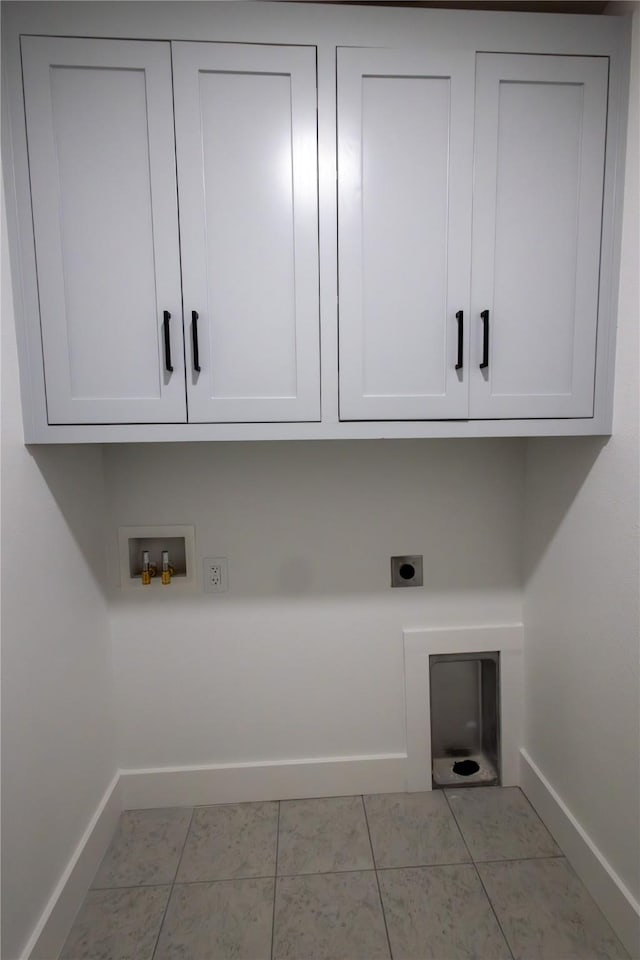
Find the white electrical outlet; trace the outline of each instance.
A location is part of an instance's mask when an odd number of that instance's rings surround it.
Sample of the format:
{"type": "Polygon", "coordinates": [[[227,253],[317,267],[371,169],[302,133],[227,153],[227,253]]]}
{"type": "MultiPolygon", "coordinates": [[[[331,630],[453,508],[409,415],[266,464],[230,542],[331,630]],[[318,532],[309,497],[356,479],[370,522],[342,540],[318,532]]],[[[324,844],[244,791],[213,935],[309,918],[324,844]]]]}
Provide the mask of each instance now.
{"type": "Polygon", "coordinates": [[[203,561],[203,579],[205,592],[218,593],[226,592],[228,588],[228,579],[227,558],[205,558],[203,561]]]}

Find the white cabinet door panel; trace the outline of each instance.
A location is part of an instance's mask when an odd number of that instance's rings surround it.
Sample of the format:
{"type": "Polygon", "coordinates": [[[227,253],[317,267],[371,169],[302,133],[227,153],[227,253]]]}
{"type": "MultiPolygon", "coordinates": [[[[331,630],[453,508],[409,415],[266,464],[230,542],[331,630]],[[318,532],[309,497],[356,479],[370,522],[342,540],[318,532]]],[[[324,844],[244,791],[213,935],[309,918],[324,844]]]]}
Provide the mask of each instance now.
{"type": "Polygon", "coordinates": [[[467,337],[463,327],[461,367],[458,371],[458,310],[467,316],[469,295],[471,170],[473,115],[473,59],[469,54],[443,57],[404,51],[348,48],[338,50],[339,293],[340,411],[341,420],[370,419],[386,420],[467,417],[468,393],[466,379],[467,337]]]}
{"type": "Polygon", "coordinates": [[[181,422],[186,419],[170,50],[168,43],[28,37],[22,39],[25,102],[48,414],[49,423],[181,422]],[[163,311],[170,312],[170,344],[173,373],[166,371],[163,332],[163,311]]]}
{"type": "Polygon", "coordinates": [[[188,349],[188,401],[190,421],[291,421],[320,419],[316,93],[315,48],[202,43],[174,43],[173,50],[184,301],[188,319],[196,311],[200,373],[195,370],[193,332],[188,349]]]}
{"type": "Polygon", "coordinates": [[[608,72],[608,61],[604,58],[478,54],[477,71],[475,166],[473,222],[471,417],[480,418],[590,417],[593,413],[593,403],[608,72]],[[478,368],[484,349],[481,311],[489,310],[487,368],[478,368]]]}

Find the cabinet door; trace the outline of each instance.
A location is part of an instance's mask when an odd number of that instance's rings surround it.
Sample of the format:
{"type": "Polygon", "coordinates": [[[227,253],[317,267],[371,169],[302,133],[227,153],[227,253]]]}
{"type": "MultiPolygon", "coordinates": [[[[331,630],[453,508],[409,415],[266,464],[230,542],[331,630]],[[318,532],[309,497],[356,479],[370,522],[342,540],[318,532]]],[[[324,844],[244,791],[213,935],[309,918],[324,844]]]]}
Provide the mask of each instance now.
{"type": "Polygon", "coordinates": [[[316,57],[314,48],[210,43],[174,43],[173,47],[177,153],[185,316],[191,324],[187,353],[189,421],[317,421],[320,417],[316,95],[316,57]]]}
{"type": "Polygon", "coordinates": [[[340,416],[342,420],[466,418],[468,410],[467,347],[470,257],[474,58],[468,54],[418,54],[405,51],[347,48],[338,50],[339,345],[340,355],[340,416]]]}
{"type": "Polygon", "coordinates": [[[47,403],[49,423],[177,422],[186,418],[170,49],[168,43],[27,37],[22,40],[24,89],[47,403]],[[171,314],[168,330],[173,373],[169,372],[164,340],[164,310],[171,314]]]}
{"type": "Polygon", "coordinates": [[[607,58],[480,54],[477,63],[477,82],[473,219],[471,416],[477,418],[591,417],[593,406],[608,73],[607,58]],[[484,340],[483,311],[488,311],[488,344],[484,340]],[[487,366],[479,369],[485,351],[487,366]]]}

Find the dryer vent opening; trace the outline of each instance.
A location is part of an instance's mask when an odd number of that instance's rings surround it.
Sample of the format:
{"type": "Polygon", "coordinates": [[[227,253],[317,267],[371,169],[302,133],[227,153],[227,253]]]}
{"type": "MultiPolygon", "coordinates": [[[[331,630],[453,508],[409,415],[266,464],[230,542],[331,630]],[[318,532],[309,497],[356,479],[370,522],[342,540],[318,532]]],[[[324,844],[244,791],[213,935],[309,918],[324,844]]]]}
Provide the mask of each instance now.
{"type": "Polygon", "coordinates": [[[499,652],[477,654],[431,655],[430,663],[432,783],[434,787],[497,785],[500,781],[499,652]]]}
{"type": "Polygon", "coordinates": [[[467,777],[476,774],[480,771],[480,766],[476,760],[466,759],[462,761],[456,761],[453,765],[452,769],[455,774],[467,777]]]}

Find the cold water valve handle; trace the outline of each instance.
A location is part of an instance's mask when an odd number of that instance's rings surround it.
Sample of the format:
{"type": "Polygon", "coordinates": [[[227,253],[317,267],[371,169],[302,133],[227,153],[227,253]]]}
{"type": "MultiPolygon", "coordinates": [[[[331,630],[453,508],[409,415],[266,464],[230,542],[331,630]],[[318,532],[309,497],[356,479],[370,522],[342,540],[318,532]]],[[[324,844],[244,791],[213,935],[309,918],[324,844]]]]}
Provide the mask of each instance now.
{"type": "Polygon", "coordinates": [[[174,572],[174,568],[169,563],[169,555],[167,550],[162,550],[162,566],[161,579],[162,585],[170,585],[172,576],[174,572]]]}

